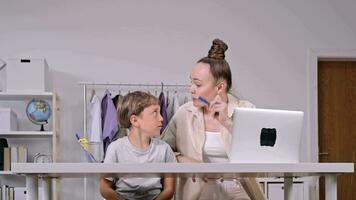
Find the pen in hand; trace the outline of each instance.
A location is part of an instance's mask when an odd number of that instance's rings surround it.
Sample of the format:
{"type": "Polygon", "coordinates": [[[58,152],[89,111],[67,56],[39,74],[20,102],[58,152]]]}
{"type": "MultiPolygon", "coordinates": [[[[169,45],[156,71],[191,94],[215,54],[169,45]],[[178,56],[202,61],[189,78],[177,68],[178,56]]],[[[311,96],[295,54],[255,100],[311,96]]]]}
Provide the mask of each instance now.
{"type": "Polygon", "coordinates": [[[203,104],[208,105],[209,105],[209,104],[208,100],[207,100],[201,96],[198,97],[198,98],[203,104]]]}
{"type": "MultiPolygon", "coordinates": [[[[198,99],[204,104],[208,106],[210,105],[209,101],[204,98],[205,97],[199,96],[198,99]]],[[[215,112],[214,115],[216,118],[219,114],[219,112],[215,112]]]]}

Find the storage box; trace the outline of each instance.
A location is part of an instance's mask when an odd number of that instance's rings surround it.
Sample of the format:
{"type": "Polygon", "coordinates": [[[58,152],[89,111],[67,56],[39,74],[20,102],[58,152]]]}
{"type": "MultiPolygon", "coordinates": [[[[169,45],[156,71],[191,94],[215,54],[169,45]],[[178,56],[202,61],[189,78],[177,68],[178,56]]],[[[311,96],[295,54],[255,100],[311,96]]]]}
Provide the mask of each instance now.
{"type": "Polygon", "coordinates": [[[0,108],[0,131],[17,131],[18,129],[17,115],[15,114],[11,108],[0,108]]]}
{"type": "Polygon", "coordinates": [[[49,73],[48,65],[45,59],[7,59],[7,65],[5,66],[6,76],[6,92],[50,92],[49,73]]]}

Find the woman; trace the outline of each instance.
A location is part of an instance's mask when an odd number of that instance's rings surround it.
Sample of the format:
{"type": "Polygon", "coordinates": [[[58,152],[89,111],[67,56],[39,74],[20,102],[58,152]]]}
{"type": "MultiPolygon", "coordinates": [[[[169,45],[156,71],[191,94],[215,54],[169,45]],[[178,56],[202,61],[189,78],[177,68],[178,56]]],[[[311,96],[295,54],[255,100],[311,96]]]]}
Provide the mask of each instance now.
{"type": "MultiPolygon", "coordinates": [[[[168,143],[177,154],[177,158],[178,162],[229,162],[228,158],[231,142],[232,116],[234,107],[254,107],[250,102],[238,100],[228,93],[231,88],[231,73],[229,65],[225,59],[225,51],[229,48],[221,39],[215,39],[209,52],[207,57],[201,58],[193,68],[190,76],[191,82],[190,92],[191,92],[192,101],[181,106],[168,125],[162,135],[162,139],[168,143]]],[[[191,200],[202,199],[265,199],[262,191],[255,179],[250,178],[246,178],[238,180],[225,180],[207,179],[203,180],[191,178],[181,178],[178,183],[177,194],[178,199],[191,200]]]]}

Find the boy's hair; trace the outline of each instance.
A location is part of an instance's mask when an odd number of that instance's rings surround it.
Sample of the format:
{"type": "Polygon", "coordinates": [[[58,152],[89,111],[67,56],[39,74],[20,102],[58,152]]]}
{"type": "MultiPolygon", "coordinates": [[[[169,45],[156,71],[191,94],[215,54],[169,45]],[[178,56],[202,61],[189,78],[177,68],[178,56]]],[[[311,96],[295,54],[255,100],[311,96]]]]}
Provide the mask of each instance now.
{"type": "Polygon", "coordinates": [[[149,105],[154,105],[159,104],[159,103],[158,99],[154,96],[148,93],[140,91],[136,91],[125,95],[117,108],[120,127],[125,128],[130,128],[131,126],[130,117],[133,115],[139,115],[145,108],[151,106],[149,105]]]}

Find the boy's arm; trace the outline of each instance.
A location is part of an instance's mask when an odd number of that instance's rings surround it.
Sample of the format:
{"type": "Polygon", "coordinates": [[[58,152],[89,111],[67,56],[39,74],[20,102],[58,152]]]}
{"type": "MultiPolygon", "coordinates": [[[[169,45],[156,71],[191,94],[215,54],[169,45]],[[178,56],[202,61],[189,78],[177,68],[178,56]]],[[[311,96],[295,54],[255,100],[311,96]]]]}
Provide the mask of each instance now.
{"type": "Polygon", "coordinates": [[[175,177],[174,179],[173,175],[167,176],[167,174],[164,178],[163,183],[163,190],[155,200],[169,200],[173,197],[175,188],[175,177]]]}
{"type": "Polygon", "coordinates": [[[117,194],[113,188],[113,182],[108,180],[104,178],[101,178],[100,183],[100,192],[102,196],[103,197],[107,200],[125,200],[118,194],[117,194]]]}

